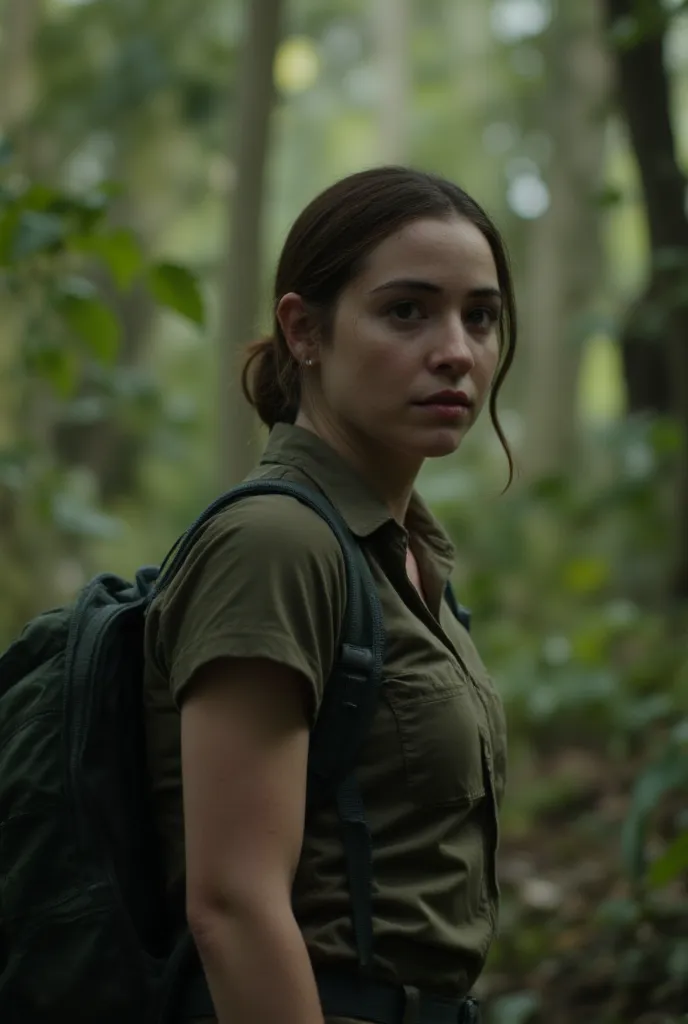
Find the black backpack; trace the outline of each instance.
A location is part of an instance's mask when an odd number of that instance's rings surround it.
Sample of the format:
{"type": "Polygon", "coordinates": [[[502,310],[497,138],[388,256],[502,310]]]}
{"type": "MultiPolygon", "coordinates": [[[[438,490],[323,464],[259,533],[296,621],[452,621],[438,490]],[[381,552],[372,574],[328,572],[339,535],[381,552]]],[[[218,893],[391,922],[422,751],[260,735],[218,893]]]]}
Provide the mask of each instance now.
{"type": "MultiPolygon", "coordinates": [[[[261,480],[240,485],[210,505],[178,542],[159,568],[142,568],[132,583],[112,574],[99,575],[82,590],[74,605],[45,612],[32,620],[0,659],[0,1021],[4,1024],[124,1024],[161,1024],[179,1012],[180,997],[196,953],[188,933],[173,946],[146,777],[142,690],[144,621],[150,602],[174,577],[206,521],[243,496],[273,493],[289,495],[310,507],[328,523],[341,545],[346,569],[347,600],[341,647],[310,742],[307,811],[327,799],[336,799],[347,858],[353,921],[361,965],[370,962],[372,939],[372,850],[354,770],[357,752],[374,713],[383,659],[384,633],[378,596],[366,559],[341,517],[322,495],[286,481],[261,480]]],[[[453,606],[466,625],[465,612],[453,606]]]]}

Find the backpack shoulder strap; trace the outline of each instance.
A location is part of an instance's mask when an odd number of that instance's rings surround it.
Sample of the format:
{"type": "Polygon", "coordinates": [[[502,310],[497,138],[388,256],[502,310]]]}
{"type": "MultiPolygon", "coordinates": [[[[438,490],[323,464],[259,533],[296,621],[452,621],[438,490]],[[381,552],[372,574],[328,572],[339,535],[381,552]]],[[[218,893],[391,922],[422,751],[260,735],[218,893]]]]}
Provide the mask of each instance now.
{"type": "Polygon", "coordinates": [[[445,588],[445,599],[455,617],[463,625],[467,632],[470,632],[471,618],[471,614],[470,610],[461,605],[458,601],[450,581],[448,581],[445,588]]]}
{"type": "Polygon", "coordinates": [[[322,707],[312,734],[309,754],[308,799],[309,808],[325,800],[354,767],[357,753],[375,713],[383,663],[385,635],[379,598],[369,565],[358,542],[337,510],[323,494],[298,483],[282,480],[259,479],[241,484],[224,494],[206,508],[167,555],[160,568],[155,594],[161,593],[176,574],[197,538],[200,529],[211,519],[243,498],[260,495],[277,494],[292,497],[311,509],[327,523],[339,543],[344,559],[347,598],[342,626],[340,651],[326,687],[322,707]]]}
{"type": "Polygon", "coordinates": [[[361,792],[355,769],[358,752],[374,717],[381,683],[385,636],[381,606],[370,568],[360,545],[334,506],[320,493],[297,483],[281,480],[260,479],[241,484],[214,501],[190,527],[162,563],[155,592],[160,593],[175,575],[196,539],[200,528],[212,518],[242,498],[266,494],[279,494],[292,497],[313,510],[326,522],[339,542],[344,559],[347,594],[339,653],[326,687],[318,719],[310,737],[307,791],[307,814],[330,797],[335,800],[340,822],[348,875],[353,927],[361,966],[368,966],[372,956],[372,843],[361,792]]]}

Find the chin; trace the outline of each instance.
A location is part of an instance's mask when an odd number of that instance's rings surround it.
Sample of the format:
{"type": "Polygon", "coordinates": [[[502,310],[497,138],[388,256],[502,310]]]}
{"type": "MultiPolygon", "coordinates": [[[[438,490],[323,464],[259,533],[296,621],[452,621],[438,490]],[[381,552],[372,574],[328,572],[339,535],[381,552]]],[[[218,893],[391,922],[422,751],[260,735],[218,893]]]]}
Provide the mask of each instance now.
{"type": "Polygon", "coordinates": [[[463,432],[445,430],[441,432],[437,432],[432,435],[415,436],[403,445],[403,449],[419,459],[439,458],[453,454],[459,447],[463,436],[463,432]]]}
{"type": "Polygon", "coordinates": [[[460,445],[460,439],[452,442],[443,444],[439,442],[432,446],[428,446],[423,454],[425,458],[441,458],[452,454],[457,451],[460,445]]]}
{"type": "Polygon", "coordinates": [[[448,430],[438,431],[429,436],[419,439],[419,448],[421,448],[423,457],[428,458],[438,458],[452,454],[459,448],[463,435],[464,431],[448,430]]]}
{"type": "Polygon", "coordinates": [[[399,431],[380,439],[387,450],[396,452],[402,457],[420,465],[424,459],[433,458],[440,458],[454,453],[459,447],[464,435],[465,430],[448,429],[429,431],[420,431],[416,430],[399,431]]]}

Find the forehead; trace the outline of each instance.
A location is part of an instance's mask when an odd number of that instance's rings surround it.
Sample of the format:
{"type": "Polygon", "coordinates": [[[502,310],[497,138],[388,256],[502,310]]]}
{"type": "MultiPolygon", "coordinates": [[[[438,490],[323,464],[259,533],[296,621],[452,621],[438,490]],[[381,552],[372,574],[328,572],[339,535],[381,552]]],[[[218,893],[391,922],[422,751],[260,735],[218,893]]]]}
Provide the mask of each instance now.
{"type": "Polygon", "coordinates": [[[387,280],[395,278],[416,278],[430,281],[447,289],[498,286],[497,270],[488,241],[479,229],[470,221],[455,216],[449,219],[421,219],[410,222],[384,240],[369,254],[359,279],[360,287],[373,288],[387,280]]]}

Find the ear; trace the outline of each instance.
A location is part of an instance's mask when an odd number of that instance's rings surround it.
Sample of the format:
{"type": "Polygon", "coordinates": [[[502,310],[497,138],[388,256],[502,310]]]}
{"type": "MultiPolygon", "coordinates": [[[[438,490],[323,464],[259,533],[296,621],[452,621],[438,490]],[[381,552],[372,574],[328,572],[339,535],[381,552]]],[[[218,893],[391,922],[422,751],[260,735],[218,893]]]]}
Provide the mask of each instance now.
{"type": "Polygon", "coordinates": [[[317,351],[317,326],[312,315],[301,296],[293,291],[283,295],[277,306],[275,314],[290,352],[298,363],[304,363],[307,358],[313,358],[317,351]]]}

